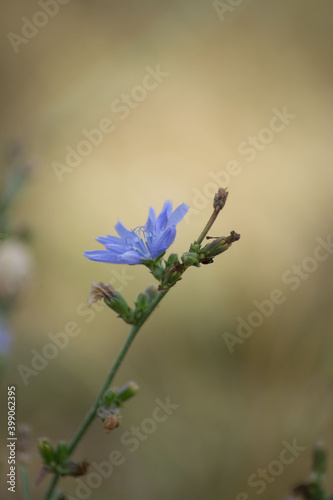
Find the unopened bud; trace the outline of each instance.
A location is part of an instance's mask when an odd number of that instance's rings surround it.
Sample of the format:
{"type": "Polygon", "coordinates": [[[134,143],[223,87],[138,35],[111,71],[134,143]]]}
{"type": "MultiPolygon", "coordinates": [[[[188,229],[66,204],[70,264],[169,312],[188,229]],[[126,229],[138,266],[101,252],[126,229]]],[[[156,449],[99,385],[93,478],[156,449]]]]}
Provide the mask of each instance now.
{"type": "Polygon", "coordinates": [[[186,267],[193,266],[191,265],[198,266],[199,264],[199,259],[198,254],[190,251],[189,252],[185,252],[181,257],[181,259],[183,263],[186,267]]]}
{"type": "Polygon", "coordinates": [[[180,279],[186,268],[185,266],[178,261],[175,262],[175,263],[166,268],[165,273],[160,283],[158,290],[161,291],[167,290],[176,284],[180,279]]]}
{"type": "Polygon", "coordinates": [[[317,442],[314,448],[313,455],[313,471],[319,474],[323,474],[326,472],[327,464],[327,451],[325,445],[321,442],[317,442]]]}
{"type": "Polygon", "coordinates": [[[146,295],[147,295],[149,301],[151,301],[155,298],[158,293],[157,287],[153,285],[149,285],[146,289],[144,293],[146,295]]]}
{"type": "Polygon", "coordinates": [[[39,441],[38,446],[38,450],[43,459],[45,465],[49,465],[53,462],[55,457],[55,453],[54,449],[52,445],[48,440],[44,438],[40,438],[39,441]]]}
{"type": "Polygon", "coordinates": [[[131,381],[117,391],[116,396],[116,401],[120,403],[121,404],[135,395],[136,395],[139,390],[139,387],[135,382],[131,381]]]}

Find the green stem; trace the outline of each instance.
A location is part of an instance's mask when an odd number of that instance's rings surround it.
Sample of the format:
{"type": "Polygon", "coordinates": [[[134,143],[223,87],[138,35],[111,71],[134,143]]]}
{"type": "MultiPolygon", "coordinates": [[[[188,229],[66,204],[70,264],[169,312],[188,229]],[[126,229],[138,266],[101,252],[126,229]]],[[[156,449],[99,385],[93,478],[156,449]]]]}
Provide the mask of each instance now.
{"type": "Polygon", "coordinates": [[[217,217],[219,212],[214,210],[214,211],[211,216],[205,227],[198,238],[195,243],[200,244],[201,244],[203,240],[214,223],[217,217]]]}
{"type": "MultiPolygon", "coordinates": [[[[166,290],[159,293],[152,302],[150,307],[143,315],[137,323],[132,328],[108,375],[99,394],[95,402],[87,414],[74,437],[69,446],[68,458],[72,453],[88,429],[95,417],[100,404],[101,399],[106,391],[109,387],[127,352],[138,332],[148,318],[169,290],[166,290]]],[[[45,500],[51,500],[55,488],[61,476],[56,474],[53,478],[46,495],[45,500]]]]}
{"type": "Polygon", "coordinates": [[[51,500],[53,497],[54,489],[56,486],[56,485],[60,478],[60,476],[59,474],[55,474],[51,481],[45,497],[46,499],[50,499],[51,500]]]}
{"type": "Polygon", "coordinates": [[[24,465],[20,465],[19,468],[21,481],[21,485],[23,497],[23,500],[30,500],[29,481],[29,476],[27,470],[27,469],[24,465]]]}

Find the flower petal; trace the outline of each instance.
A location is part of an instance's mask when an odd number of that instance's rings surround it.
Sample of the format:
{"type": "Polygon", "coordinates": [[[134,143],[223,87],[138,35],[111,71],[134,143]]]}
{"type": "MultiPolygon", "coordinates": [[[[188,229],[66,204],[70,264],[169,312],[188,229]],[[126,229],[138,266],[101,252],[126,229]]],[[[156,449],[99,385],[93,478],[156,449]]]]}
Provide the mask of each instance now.
{"type": "Polygon", "coordinates": [[[106,244],[105,245],[106,250],[107,250],[115,254],[122,254],[128,250],[127,248],[122,245],[106,244]]]}
{"type": "Polygon", "coordinates": [[[156,220],[156,216],[155,211],[151,206],[149,210],[149,215],[147,221],[145,225],[147,231],[152,234],[155,234],[156,220]]]}
{"type": "Polygon", "coordinates": [[[176,234],[176,229],[173,225],[161,233],[154,241],[150,248],[150,255],[152,260],[156,260],[173,242],[175,238],[176,234]]]}
{"type": "Polygon", "coordinates": [[[184,203],[183,203],[177,207],[171,215],[168,222],[169,225],[177,225],[183,218],[186,214],[190,207],[188,206],[184,203]]]}
{"type": "Polygon", "coordinates": [[[88,251],[84,252],[84,256],[93,261],[109,263],[119,263],[119,257],[118,255],[114,255],[110,252],[107,250],[98,250],[94,251],[88,251]]]}
{"type": "Polygon", "coordinates": [[[118,257],[118,263],[125,264],[133,265],[141,263],[142,257],[138,252],[133,251],[129,251],[124,253],[118,257]]]}
{"type": "Polygon", "coordinates": [[[164,203],[164,204],[163,208],[156,221],[156,229],[157,233],[162,230],[166,229],[168,225],[169,218],[172,212],[172,202],[168,200],[164,203]]]}
{"type": "Polygon", "coordinates": [[[133,238],[133,232],[129,230],[123,225],[119,219],[116,225],[114,226],[118,234],[122,239],[133,238]]]}
{"type": "Polygon", "coordinates": [[[122,239],[118,237],[109,235],[106,236],[108,237],[102,237],[100,236],[95,240],[105,245],[108,244],[115,244],[124,245],[124,243],[122,239]]]}

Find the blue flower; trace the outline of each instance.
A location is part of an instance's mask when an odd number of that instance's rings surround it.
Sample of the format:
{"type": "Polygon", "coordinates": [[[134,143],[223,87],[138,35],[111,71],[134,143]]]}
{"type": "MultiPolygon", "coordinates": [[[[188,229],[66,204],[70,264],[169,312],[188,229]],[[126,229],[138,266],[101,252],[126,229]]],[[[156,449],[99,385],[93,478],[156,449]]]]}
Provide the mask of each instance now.
{"type": "Polygon", "coordinates": [[[12,337],[10,332],[8,328],[2,319],[0,317],[0,355],[8,355],[10,351],[10,349],[12,342],[12,337]]]}
{"type": "Polygon", "coordinates": [[[186,204],[182,204],[172,211],[172,201],[166,201],[161,212],[157,218],[154,209],[150,208],[148,218],[146,224],[138,227],[133,230],[128,230],[120,221],[114,226],[119,236],[113,236],[99,237],[95,239],[104,245],[106,250],[87,251],[83,254],[90,260],[109,263],[134,265],[139,264],[144,260],[155,260],[162,255],[173,242],[176,235],[176,225],[182,220],[189,208],[186,204]]]}

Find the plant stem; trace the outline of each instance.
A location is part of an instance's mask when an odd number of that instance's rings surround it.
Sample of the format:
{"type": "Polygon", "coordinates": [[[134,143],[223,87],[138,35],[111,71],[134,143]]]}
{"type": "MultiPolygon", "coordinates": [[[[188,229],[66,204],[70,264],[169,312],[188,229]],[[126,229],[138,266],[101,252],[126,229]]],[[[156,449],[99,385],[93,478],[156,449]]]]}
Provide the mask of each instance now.
{"type": "Polygon", "coordinates": [[[214,211],[211,216],[205,227],[196,241],[197,244],[201,244],[203,240],[212,226],[215,221],[217,217],[219,212],[218,212],[214,210],[214,211]]]}
{"type": "MultiPolygon", "coordinates": [[[[69,445],[68,458],[72,453],[93,421],[95,417],[100,404],[101,399],[113,380],[113,379],[133,341],[138,332],[148,318],[169,290],[166,290],[159,293],[152,302],[150,307],[143,315],[137,323],[132,328],[110,371],[99,393],[95,402],[87,414],[74,437],[69,445]]],[[[46,494],[45,500],[51,500],[53,495],[54,490],[60,478],[60,474],[56,474],[53,478],[46,494]]]]}
{"type": "Polygon", "coordinates": [[[23,495],[23,500],[30,500],[29,480],[29,476],[26,468],[25,465],[20,465],[19,467],[21,482],[22,491],[23,495]]]}
{"type": "Polygon", "coordinates": [[[60,478],[60,476],[59,474],[55,474],[51,481],[45,497],[46,499],[50,499],[51,500],[53,498],[54,490],[55,487],[60,478]]]}

